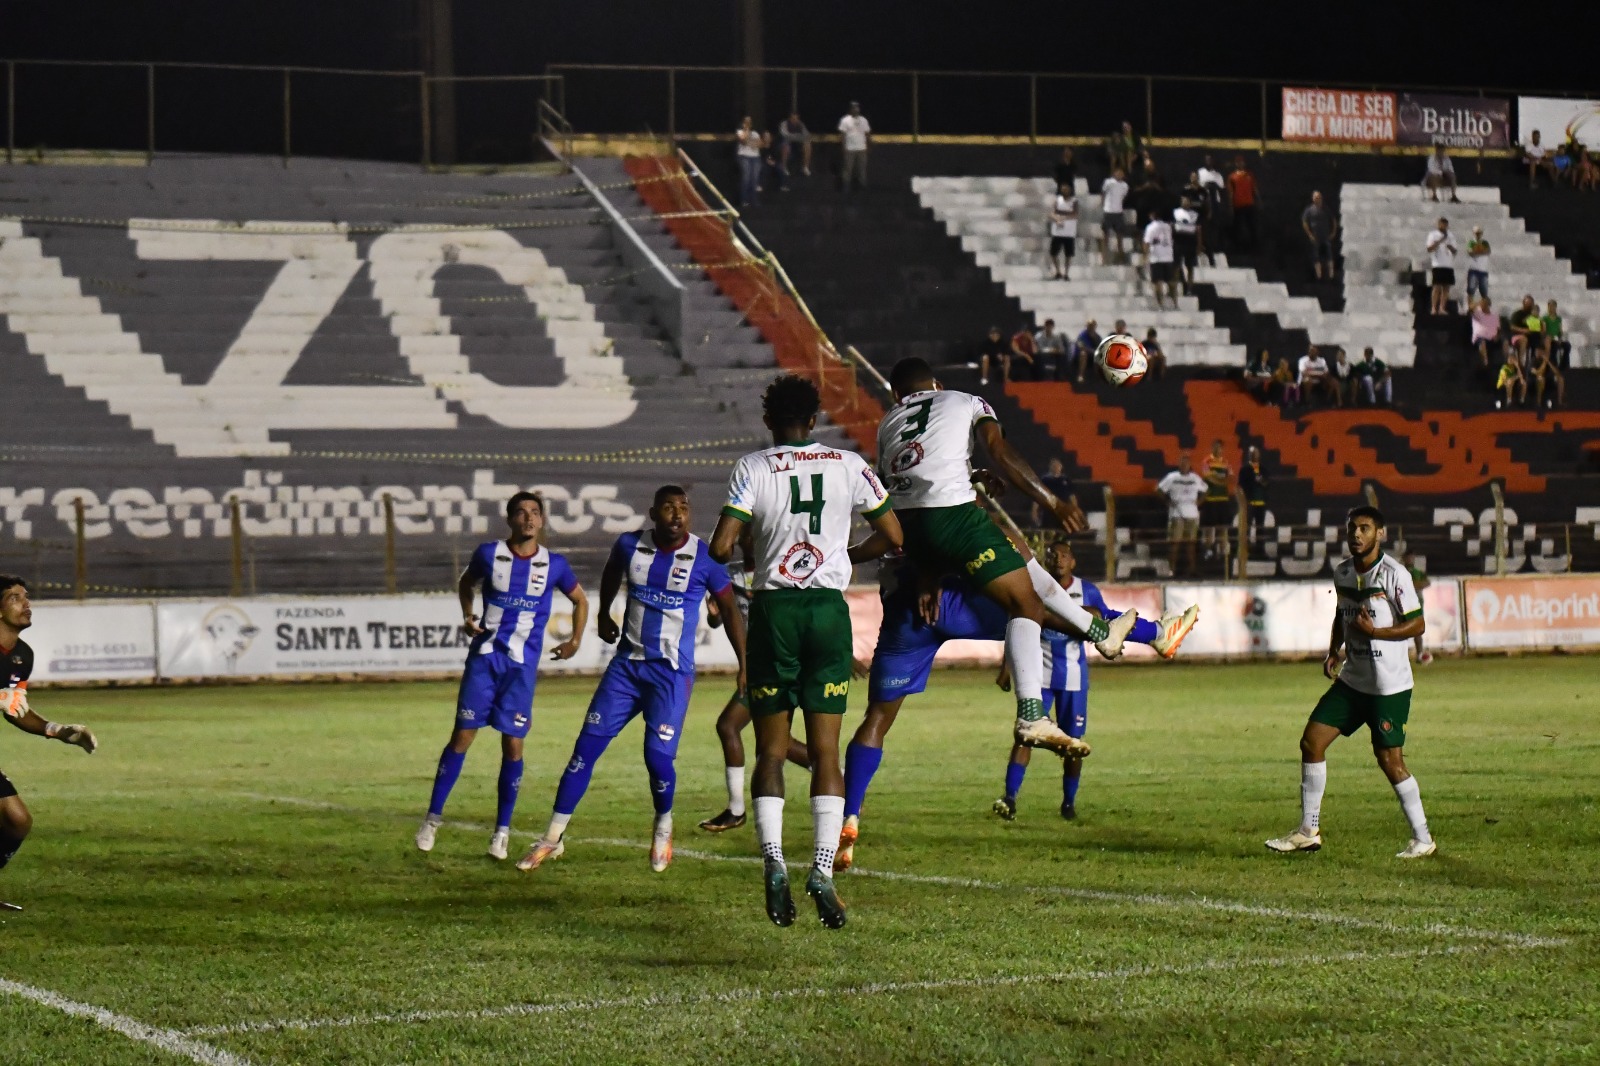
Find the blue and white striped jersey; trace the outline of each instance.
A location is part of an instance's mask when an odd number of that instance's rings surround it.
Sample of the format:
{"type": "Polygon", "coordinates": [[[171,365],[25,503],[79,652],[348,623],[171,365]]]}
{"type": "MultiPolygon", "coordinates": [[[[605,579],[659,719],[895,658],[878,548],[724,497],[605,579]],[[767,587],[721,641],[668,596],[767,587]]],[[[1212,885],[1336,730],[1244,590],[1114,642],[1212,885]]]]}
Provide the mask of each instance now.
{"type": "Polygon", "coordinates": [[[540,661],[544,634],[550,615],[552,594],[556,588],[568,595],[579,584],[565,557],[540,546],[531,556],[517,555],[504,540],[481,544],[474,552],[465,574],[479,586],[483,601],[482,627],[487,631],[474,639],[469,654],[503,653],[516,662],[534,666],[540,661]]]}
{"type": "MultiPolygon", "coordinates": [[[[1087,656],[1084,642],[1067,634],[1047,628],[1043,632],[1041,643],[1045,656],[1046,672],[1045,687],[1050,690],[1081,691],[1087,683],[1087,656]]],[[[1107,606],[1098,588],[1093,584],[1075,576],[1071,583],[1064,586],[1069,595],[1086,608],[1098,608],[1103,615],[1109,616],[1113,613],[1107,606]]]]}
{"type": "Polygon", "coordinates": [[[627,586],[627,606],[617,653],[619,658],[665,662],[674,669],[686,673],[694,670],[694,649],[702,603],[708,591],[718,595],[732,584],[725,568],[710,557],[707,543],[690,533],[683,544],[673,550],[657,549],[649,530],[626,533],[614,545],[608,565],[621,567],[627,586]]]}

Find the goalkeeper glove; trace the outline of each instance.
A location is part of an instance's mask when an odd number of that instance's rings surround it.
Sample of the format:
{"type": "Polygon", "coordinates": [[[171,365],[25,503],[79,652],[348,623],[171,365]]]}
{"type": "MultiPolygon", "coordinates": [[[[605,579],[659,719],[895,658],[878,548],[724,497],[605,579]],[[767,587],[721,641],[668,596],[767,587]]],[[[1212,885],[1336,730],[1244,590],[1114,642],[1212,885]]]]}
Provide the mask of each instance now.
{"type": "Polygon", "coordinates": [[[90,755],[96,750],[98,743],[93,733],[85,726],[72,724],[66,725],[51,723],[46,727],[46,736],[71,745],[82,747],[90,755]]]}
{"type": "Polygon", "coordinates": [[[26,696],[26,689],[18,687],[8,687],[0,690],[0,713],[6,717],[15,720],[22,720],[28,713],[30,708],[26,696]]]}

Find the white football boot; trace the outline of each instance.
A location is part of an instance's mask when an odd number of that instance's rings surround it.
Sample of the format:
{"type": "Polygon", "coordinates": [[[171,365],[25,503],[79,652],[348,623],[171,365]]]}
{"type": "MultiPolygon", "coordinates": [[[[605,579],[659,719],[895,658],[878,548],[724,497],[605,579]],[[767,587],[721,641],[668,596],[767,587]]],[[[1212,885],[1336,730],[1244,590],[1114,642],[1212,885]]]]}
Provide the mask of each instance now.
{"type": "Polygon", "coordinates": [[[1124,641],[1138,618],[1137,610],[1129,610],[1109,620],[1108,624],[1109,630],[1108,636],[1094,645],[1097,651],[1106,659],[1115,659],[1122,654],[1124,641]]]}
{"type": "Polygon", "coordinates": [[[664,828],[658,828],[654,831],[650,853],[650,867],[653,872],[658,873],[665,872],[672,860],[673,854],[673,829],[669,826],[664,828]]]}
{"type": "Polygon", "coordinates": [[[418,850],[425,853],[431,852],[435,845],[437,831],[441,823],[430,818],[426,818],[415,834],[415,845],[418,850]]]}
{"type": "Polygon", "coordinates": [[[1062,730],[1048,716],[1027,722],[1021,718],[1016,719],[1014,735],[1017,742],[1029,747],[1042,747],[1066,756],[1084,757],[1091,753],[1091,747],[1086,741],[1072,737],[1062,730]]]}
{"type": "Polygon", "coordinates": [[[523,871],[530,871],[536,869],[547,861],[553,861],[560,858],[564,853],[564,840],[549,842],[540,837],[530,848],[523,858],[518,861],[517,868],[523,871]]]}
{"type": "Polygon", "coordinates": [[[1322,847],[1322,839],[1319,828],[1308,835],[1302,827],[1283,837],[1267,840],[1264,845],[1272,850],[1285,853],[1301,851],[1314,852],[1322,847]]]}
{"type": "Polygon", "coordinates": [[[1437,844],[1431,839],[1425,842],[1413,838],[1405,849],[1396,853],[1396,857],[1402,859],[1414,859],[1431,856],[1437,852],[1437,844]]]}
{"type": "Polygon", "coordinates": [[[509,836],[509,829],[496,829],[492,835],[488,847],[487,853],[489,857],[498,861],[503,861],[508,858],[509,836]]]}
{"type": "Polygon", "coordinates": [[[1182,643],[1197,622],[1199,611],[1198,605],[1191,605],[1182,613],[1163,617],[1158,624],[1161,631],[1159,636],[1151,642],[1150,647],[1163,657],[1170,660],[1175,657],[1182,643]]]}

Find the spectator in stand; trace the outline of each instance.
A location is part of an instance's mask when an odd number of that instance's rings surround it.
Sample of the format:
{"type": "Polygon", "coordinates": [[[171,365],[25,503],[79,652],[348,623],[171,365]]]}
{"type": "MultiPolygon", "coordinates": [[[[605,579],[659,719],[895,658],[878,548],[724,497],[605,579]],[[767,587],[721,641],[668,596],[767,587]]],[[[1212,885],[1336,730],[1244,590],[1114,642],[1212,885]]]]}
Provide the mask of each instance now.
{"type": "Polygon", "coordinates": [[[1545,396],[1546,378],[1553,378],[1556,386],[1556,395],[1554,400],[1550,402],[1549,407],[1564,406],[1564,376],[1556,364],[1551,352],[1551,346],[1548,342],[1541,348],[1533,352],[1528,362],[1528,374],[1533,378],[1535,386],[1535,406],[1542,408],[1546,406],[1545,396]]]}
{"type": "MultiPolygon", "coordinates": [[[[1202,526],[1210,532],[1230,525],[1235,511],[1229,489],[1232,472],[1231,466],[1225,457],[1223,441],[1218,439],[1213,442],[1210,454],[1204,460],[1202,476],[1207,485],[1201,505],[1202,526]]],[[[1207,536],[1208,543],[1214,543],[1216,538],[1214,531],[1207,536]]]]}
{"type": "Polygon", "coordinates": [[[1077,172],[1073,150],[1070,146],[1064,148],[1061,156],[1054,166],[1054,183],[1058,188],[1064,185],[1075,195],[1077,172]]]}
{"type": "Polygon", "coordinates": [[[1393,387],[1392,374],[1385,361],[1378,357],[1372,347],[1366,347],[1362,362],[1355,364],[1355,382],[1362,398],[1369,404],[1377,404],[1381,395],[1383,406],[1393,406],[1393,387]]]}
{"type": "Polygon", "coordinates": [[[1481,225],[1474,225],[1473,235],[1467,244],[1468,263],[1465,299],[1469,308],[1474,306],[1474,292],[1479,297],[1485,298],[1489,296],[1489,276],[1491,249],[1489,242],[1483,238],[1483,229],[1481,225]]]}
{"type": "Polygon", "coordinates": [[[1261,453],[1257,446],[1249,446],[1238,477],[1238,485],[1245,498],[1248,509],[1247,521],[1252,541],[1264,520],[1266,508],[1265,492],[1267,481],[1261,469],[1261,453]]]}
{"type": "Polygon", "coordinates": [[[1309,242],[1314,273],[1317,280],[1332,280],[1335,275],[1333,247],[1333,240],[1337,237],[1339,226],[1337,217],[1325,207],[1321,191],[1313,191],[1310,203],[1302,212],[1301,225],[1309,242]]]}
{"type": "Polygon", "coordinates": [[[1600,165],[1596,164],[1587,146],[1579,144],[1577,151],[1577,156],[1574,164],[1572,181],[1575,189],[1581,191],[1594,191],[1600,184],[1600,165]]]}
{"type": "Polygon", "coordinates": [[[1042,327],[1033,337],[1037,363],[1036,367],[1038,380],[1063,380],[1066,375],[1067,354],[1069,342],[1063,333],[1056,330],[1054,319],[1047,318],[1042,327]]]}
{"type": "Polygon", "coordinates": [[[1341,347],[1337,347],[1334,361],[1330,368],[1330,380],[1333,384],[1333,392],[1336,406],[1343,406],[1346,401],[1354,404],[1356,399],[1357,381],[1353,364],[1349,362],[1346,351],[1341,347]]]}
{"type": "Polygon", "coordinates": [[[1490,365],[1490,349],[1495,349],[1497,356],[1502,345],[1501,338],[1501,321],[1499,315],[1493,311],[1491,301],[1486,296],[1479,299],[1474,306],[1470,316],[1471,328],[1471,344],[1479,351],[1482,366],[1487,369],[1490,365]]]}
{"type": "Polygon", "coordinates": [[[1243,155],[1238,155],[1235,160],[1233,172],[1227,177],[1227,187],[1232,211],[1233,227],[1232,237],[1234,249],[1253,252],[1257,241],[1256,214],[1259,195],[1258,185],[1254,176],[1247,168],[1243,155]]]}
{"type": "Polygon", "coordinates": [[[1431,268],[1431,315],[1442,316],[1448,313],[1450,291],[1455,282],[1454,264],[1458,249],[1446,218],[1442,217],[1437,220],[1437,228],[1428,235],[1426,246],[1431,268]]]}
{"type": "Polygon", "coordinates": [[[1194,283],[1194,272],[1198,264],[1200,241],[1201,217],[1194,200],[1186,194],[1172,214],[1172,224],[1176,270],[1186,295],[1190,292],[1194,283]]]}
{"type": "Polygon", "coordinates": [[[1168,361],[1157,339],[1157,330],[1153,327],[1148,329],[1143,344],[1147,354],[1148,368],[1148,379],[1155,380],[1161,378],[1166,372],[1168,361]]]}
{"type": "MultiPolygon", "coordinates": [[[[1045,487],[1059,499],[1067,501],[1076,506],[1075,488],[1065,473],[1063,461],[1058,458],[1053,458],[1048,461],[1047,470],[1040,478],[1045,487]]],[[[1030,514],[1030,522],[1035,529],[1043,525],[1041,510],[1038,504],[1033,503],[1030,514]]]]}
{"type": "Polygon", "coordinates": [[[997,325],[991,327],[984,342],[981,343],[979,350],[980,385],[987,386],[991,369],[997,369],[1001,381],[1005,380],[1008,372],[1010,356],[1010,346],[1002,338],[1002,329],[997,325]]]}
{"type": "Polygon", "coordinates": [[[1169,563],[1173,576],[1178,576],[1178,561],[1180,548],[1187,550],[1187,575],[1196,575],[1196,544],[1200,515],[1198,502],[1206,490],[1206,481],[1192,470],[1190,456],[1185,452],[1179,456],[1178,469],[1168,472],[1157,485],[1157,492],[1168,500],[1168,522],[1169,563]]]}
{"type": "Polygon", "coordinates": [[[1208,259],[1208,265],[1215,266],[1215,250],[1220,242],[1223,218],[1223,206],[1226,183],[1224,175],[1214,167],[1212,158],[1209,154],[1204,157],[1204,163],[1197,172],[1198,181],[1205,194],[1201,211],[1203,227],[1202,234],[1202,248],[1208,259]]]}
{"type": "Polygon", "coordinates": [[[1140,148],[1139,141],[1130,122],[1124,121],[1119,129],[1110,135],[1105,143],[1109,169],[1113,172],[1120,170],[1125,174],[1131,173],[1135,158],[1140,148]]]}
{"type": "Polygon", "coordinates": [[[1522,147],[1522,161],[1527,168],[1530,188],[1537,188],[1537,172],[1543,168],[1554,180],[1554,168],[1547,149],[1541,142],[1541,133],[1538,129],[1531,131],[1530,142],[1522,147]]]}
{"type": "Polygon", "coordinates": [[[1546,313],[1542,317],[1544,332],[1552,361],[1563,370],[1570,370],[1571,343],[1564,334],[1564,324],[1558,309],[1557,300],[1548,300],[1546,313]]]}
{"type": "Polygon", "coordinates": [[[1269,352],[1263,349],[1248,362],[1244,375],[1244,384],[1247,390],[1263,402],[1268,402],[1273,398],[1274,384],[1269,352]]]}
{"type": "Polygon", "coordinates": [[[1063,183],[1058,186],[1049,218],[1049,232],[1050,236],[1049,255],[1053,272],[1052,277],[1057,280],[1070,280],[1070,264],[1074,256],[1079,214],[1078,202],[1071,184],[1063,183]]]}
{"type": "Polygon", "coordinates": [[[852,101],[847,114],[842,117],[838,125],[843,152],[842,187],[848,191],[854,181],[856,187],[863,190],[867,188],[868,180],[867,164],[871,129],[870,124],[862,112],[859,103],[852,101]]]}
{"type": "Polygon", "coordinates": [[[1102,262],[1112,262],[1110,255],[1110,240],[1114,234],[1116,241],[1116,256],[1119,261],[1123,256],[1123,237],[1127,229],[1124,208],[1129,189],[1123,169],[1116,167],[1102,185],[1102,235],[1101,240],[1102,262]]]}
{"type": "Polygon", "coordinates": [[[1512,406],[1514,391],[1516,395],[1515,403],[1520,404],[1526,403],[1527,382],[1521,361],[1521,354],[1517,348],[1507,350],[1505,362],[1501,365],[1496,382],[1495,389],[1497,393],[1504,391],[1503,399],[1498,396],[1495,401],[1495,409],[1512,406]]]}
{"type": "Polygon", "coordinates": [[[1520,307],[1509,317],[1510,341],[1518,356],[1518,360],[1525,369],[1532,366],[1532,356],[1536,353],[1547,349],[1547,339],[1544,333],[1544,322],[1538,311],[1535,299],[1530,295],[1525,295],[1520,307]]]}
{"type": "Polygon", "coordinates": [[[1157,310],[1161,307],[1164,293],[1170,298],[1173,309],[1177,309],[1177,297],[1174,281],[1175,268],[1174,257],[1174,238],[1172,224],[1158,213],[1145,228],[1142,241],[1153,295],[1157,310]]]}
{"type": "Polygon", "coordinates": [[[1445,146],[1441,143],[1435,145],[1433,153],[1428,158],[1424,179],[1424,185],[1429,191],[1431,201],[1438,202],[1438,193],[1441,188],[1448,188],[1450,192],[1450,203],[1458,203],[1456,179],[1453,163],[1447,154],[1445,146]]]}
{"type": "Polygon", "coordinates": [[[797,112],[792,112],[779,126],[779,134],[780,142],[778,160],[778,168],[784,179],[790,176],[790,161],[798,151],[801,158],[802,173],[806,176],[811,176],[812,140],[810,132],[797,112]]]}
{"type": "Polygon", "coordinates": [[[740,173],[739,206],[745,207],[757,205],[762,162],[762,134],[753,128],[753,122],[751,116],[745,116],[740,127],[735,133],[736,153],[740,173]]]}
{"type": "Polygon", "coordinates": [[[1327,362],[1314,344],[1299,361],[1297,382],[1300,394],[1308,404],[1317,392],[1328,398],[1337,406],[1337,387],[1331,376],[1327,362]]]}
{"type": "Polygon", "coordinates": [[[1076,364],[1076,383],[1084,382],[1085,371],[1092,361],[1095,353],[1102,339],[1097,330],[1097,322],[1091,318],[1077,337],[1074,344],[1074,357],[1076,364]]]}
{"type": "Polygon", "coordinates": [[[1025,381],[1038,379],[1033,332],[1030,322],[1024,321],[1017,331],[1011,337],[1010,348],[1009,372],[1006,376],[1007,380],[1025,381]]]}
{"type": "Polygon", "coordinates": [[[1160,173],[1149,150],[1145,148],[1136,155],[1129,177],[1131,182],[1136,186],[1151,184],[1160,184],[1160,173]]]}
{"type": "Polygon", "coordinates": [[[1301,391],[1295,372],[1290,366],[1287,357],[1280,357],[1272,377],[1272,383],[1278,393],[1279,401],[1284,408],[1299,404],[1302,398],[1301,391]]]}

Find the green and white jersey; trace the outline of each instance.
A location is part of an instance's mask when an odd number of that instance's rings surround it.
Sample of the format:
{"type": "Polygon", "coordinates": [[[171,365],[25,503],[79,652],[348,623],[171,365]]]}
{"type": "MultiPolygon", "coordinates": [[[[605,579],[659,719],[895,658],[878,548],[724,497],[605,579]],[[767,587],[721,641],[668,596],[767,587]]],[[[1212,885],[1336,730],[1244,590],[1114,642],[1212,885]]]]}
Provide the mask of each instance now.
{"type": "Polygon", "coordinates": [[[753,594],[753,574],[746,566],[741,556],[737,555],[725,567],[730,579],[735,602],[744,622],[748,628],[751,602],[753,594]]]}
{"type": "Polygon", "coordinates": [[[909,395],[885,415],[878,432],[879,468],[898,508],[939,508],[969,504],[977,498],[970,477],[976,427],[986,421],[998,421],[992,407],[980,397],[951,390],[930,390],[909,395]]]}
{"type": "Polygon", "coordinates": [[[1338,679],[1357,691],[1371,695],[1390,695],[1412,690],[1413,677],[1408,654],[1411,640],[1371,640],[1354,627],[1354,622],[1363,605],[1368,609],[1377,628],[1391,627],[1421,616],[1422,605],[1411,576],[1406,567],[1386,554],[1381,553],[1371,570],[1361,572],[1353,559],[1345,559],[1335,568],[1334,581],[1340,617],[1344,624],[1346,660],[1338,679]]]}
{"type": "Polygon", "coordinates": [[[890,509],[889,496],[866,461],[856,453],[810,442],[778,446],[747,454],[735,465],[723,514],[751,523],[755,552],[754,591],[793,588],[846,589],[853,571],[847,554],[853,514],[858,513],[871,519],[890,509]]]}

